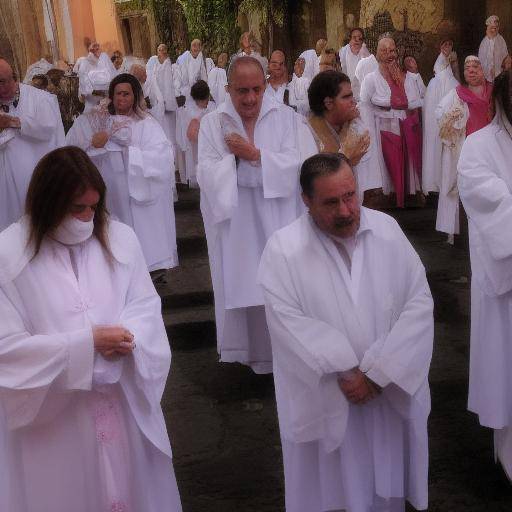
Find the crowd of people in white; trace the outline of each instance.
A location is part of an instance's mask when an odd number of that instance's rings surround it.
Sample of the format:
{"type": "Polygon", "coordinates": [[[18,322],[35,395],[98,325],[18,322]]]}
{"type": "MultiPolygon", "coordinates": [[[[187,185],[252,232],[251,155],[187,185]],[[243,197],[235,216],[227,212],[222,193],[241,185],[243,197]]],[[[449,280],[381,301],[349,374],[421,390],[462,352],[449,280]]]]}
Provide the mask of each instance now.
{"type": "Polygon", "coordinates": [[[247,364],[257,373],[274,373],[284,463],[286,512],[399,512],[408,500],[419,511],[427,508],[429,386],[427,380],[433,344],[433,302],[421,261],[396,222],[378,209],[423,204],[425,194],[439,193],[436,229],[447,234],[449,244],[460,231],[460,199],[468,216],[473,279],[469,408],[478,414],[481,424],[495,429],[495,455],[512,478],[512,361],[510,308],[512,304],[512,237],[507,235],[512,216],[512,84],[511,59],[496,16],[491,16],[477,55],[465,56],[462,77],[451,37],[442,38],[432,80],[425,87],[413,54],[400,59],[392,35],[382,34],[374,56],[365,45],[363,29],[355,28],[337,56],[324,38],[296,59],[290,81],[284,51],[275,49],[266,60],[249,32],[242,34],[238,53],[207,58],[198,39],[173,64],[163,43],[146,63],[115,54],[109,57],[95,41],[74,66],[84,111],[65,135],[56,97],[40,89],[38,81],[52,66],[43,59],[30,67],[22,84],[7,61],[0,60],[0,460],[0,509],[15,512],[77,511],[146,512],[182,510],[160,401],[169,369],[170,353],[154,283],[166,281],[166,270],[178,265],[173,201],[177,198],[176,181],[199,189],[214,291],[219,360],[247,364]]]}

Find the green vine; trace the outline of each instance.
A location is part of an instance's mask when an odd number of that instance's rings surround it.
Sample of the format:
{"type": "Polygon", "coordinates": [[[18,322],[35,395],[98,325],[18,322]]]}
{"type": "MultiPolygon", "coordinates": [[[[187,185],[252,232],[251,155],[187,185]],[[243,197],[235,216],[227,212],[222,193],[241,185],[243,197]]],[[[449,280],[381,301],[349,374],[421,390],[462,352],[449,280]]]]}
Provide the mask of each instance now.
{"type": "Polygon", "coordinates": [[[235,51],[238,45],[238,41],[240,34],[240,30],[237,24],[238,0],[178,0],[183,8],[187,22],[190,39],[197,38],[201,40],[206,48],[209,55],[215,55],[224,51],[231,53],[235,51]]]}
{"type": "Polygon", "coordinates": [[[239,6],[239,10],[241,13],[248,14],[256,12],[259,13],[262,24],[268,27],[269,21],[282,28],[284,25],[286,6],[287,2],[285,1],[276,2],[273,0],[242,0],[239,6]]]}

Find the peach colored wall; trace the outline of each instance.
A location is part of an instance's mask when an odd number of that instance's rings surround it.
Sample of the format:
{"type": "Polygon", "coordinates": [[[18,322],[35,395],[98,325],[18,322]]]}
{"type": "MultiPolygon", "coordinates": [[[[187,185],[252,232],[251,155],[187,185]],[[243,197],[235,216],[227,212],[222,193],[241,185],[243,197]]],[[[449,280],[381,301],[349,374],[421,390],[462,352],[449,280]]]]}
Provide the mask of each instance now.
{"type": "Polygon", "coordinates": [[[79,57],[85,55],[87,51],[84,44],[84,39],[88,37],[91,41],[95,39],[95,30],[91,4],[90,0],[68,0],[68,4],[73,32],[73,36],[75,60],[79,57]]]}
{"type": "Polygon", "coordinates": [[[113,0],[91,0],[91,5],[95,31],[96,40],[100,43],[102,50],[110,54],[115,50],[121,50],[124,54],[124,47],[118,25],[115,8],[113,0]]]}

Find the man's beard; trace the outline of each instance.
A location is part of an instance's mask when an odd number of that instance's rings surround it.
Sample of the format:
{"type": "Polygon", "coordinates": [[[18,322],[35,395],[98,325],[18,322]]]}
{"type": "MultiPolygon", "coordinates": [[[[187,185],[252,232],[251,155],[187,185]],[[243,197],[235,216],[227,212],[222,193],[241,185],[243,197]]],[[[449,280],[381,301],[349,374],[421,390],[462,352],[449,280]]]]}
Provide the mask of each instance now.
{"type": "Polygon", "coordinates": [[[404,81],[404,77],[402,72],[399,67],[398,63],[395,59],[389,63],[383,63],[384,66],[388,72],[391,78],[395,83],[401,85],[404,81]]]}

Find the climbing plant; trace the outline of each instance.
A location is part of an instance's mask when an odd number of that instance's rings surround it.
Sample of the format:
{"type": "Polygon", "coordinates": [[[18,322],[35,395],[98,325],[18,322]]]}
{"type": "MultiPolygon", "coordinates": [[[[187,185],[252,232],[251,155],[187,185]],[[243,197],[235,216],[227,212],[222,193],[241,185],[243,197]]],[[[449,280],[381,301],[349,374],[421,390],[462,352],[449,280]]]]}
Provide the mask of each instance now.
{"type": "Polygon", "coordinates": [[[238,45],[238,41],[240,34],[240,30],[237,24],[238,0],[179,0],[186,17],[190,39],[197,38],[201,40],[207,49],[209,55],[217,54],[223,51],[230,53],[234,52],[238,45]]]}

